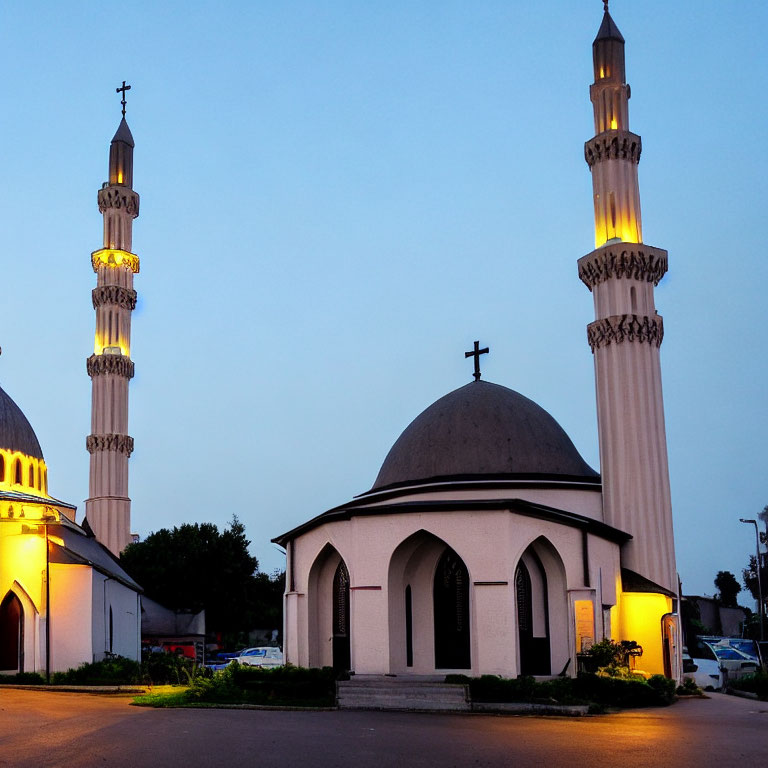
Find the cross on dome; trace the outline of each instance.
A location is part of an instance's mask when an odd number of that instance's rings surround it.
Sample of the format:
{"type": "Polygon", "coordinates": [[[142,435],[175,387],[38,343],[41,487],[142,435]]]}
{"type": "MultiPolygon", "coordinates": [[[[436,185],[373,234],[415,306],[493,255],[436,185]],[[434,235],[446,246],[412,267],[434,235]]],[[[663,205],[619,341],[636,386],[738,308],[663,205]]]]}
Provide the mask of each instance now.
{"type": "Polygon", "coordinates": [[[122,93],[121,106],[122,104],[122,116],[125,117],[126,111],[126,101],[125,97],[127,90],[131,90],[131,85],[126,85],[126,81],[122,81],[122,86],[116,89],[116,93],[122,93]]]}
{"type": "Polygon", "coordinates": [[[465,353],[465,358],[474,357],[474,380],[479,381],[481,377],[479,358],[481,354],[489,353],[489,346],[482,349],[479,348],[479,341],[474,341],[474,350],[465,353]]]}

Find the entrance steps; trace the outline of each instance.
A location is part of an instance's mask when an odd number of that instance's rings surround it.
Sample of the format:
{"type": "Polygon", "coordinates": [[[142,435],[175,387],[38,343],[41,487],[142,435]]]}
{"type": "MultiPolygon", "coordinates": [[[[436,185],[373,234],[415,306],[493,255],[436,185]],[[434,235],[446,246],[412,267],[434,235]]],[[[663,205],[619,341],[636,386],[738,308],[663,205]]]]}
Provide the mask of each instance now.
{"type": "Polygon", "coordinates": [[[337,682],[337,704],[340,709],[353,710],[392,710],[434,712],[439,711],[470,711],[470,706],[467,686],[459,684],[445,684],[443,676],[401,676],[355,675],[350,680],[337,682]]]}

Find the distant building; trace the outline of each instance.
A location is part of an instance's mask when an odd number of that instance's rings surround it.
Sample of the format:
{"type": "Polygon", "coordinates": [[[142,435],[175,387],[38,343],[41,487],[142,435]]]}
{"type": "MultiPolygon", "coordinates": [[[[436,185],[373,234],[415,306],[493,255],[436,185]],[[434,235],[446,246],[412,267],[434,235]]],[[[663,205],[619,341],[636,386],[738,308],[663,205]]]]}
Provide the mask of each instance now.
{"type": "Polygon", "coordinates": [[[111,654],[140,659],[140,588],[121,567],[116,555],[131,541],[128,489],[128,461],[134,442],[127,434],[128,383],[134,372],[130,354],[130,315],[136,301],[132,275],[139,270],[139,258],[130,252],[132,219],[138,215],[139,198],[132,188],[133,140],[124,116],[110,146],[109,179],[98,192],[98,206],[104,217],[104,247],[90,256],[98,280],[92,296],[97,319],[94,354],[87,359],[87,370],[93,381],[92,426],[86,445],[91,456],[90,489],[83,526],[75,523],[75,507],[48,496],[47,469],[36,435],[23,413],[5,392],[0,389],[0,673],[60,671],[104,658],[111,654]]]}
{"type": "Polygon", "coordinates": [[[726,607],[720,604],[718,600],[713,597],[691,595],[682,598],[697,608],[700,623],[709,630],[704,634],[722,635],[729,637],[743,637],[743,626],[746,619],[746,611],[742,606],[726,607]]]}
{"type": "MultiPolygon", "coordinates": [[[[664,330],[654,302],[654,289],[667,270],[667,251],[643,245],[637,172],[642,140],[629,130],[628,105],[630,91],[625,79],[624,40],[607,10],[593,45],[594,81],[590,88],[597,134],[584,146],[594,188],[595,249],[578,261],[579,276],[594,295],[596,320],[588,326],[588,340],[594,354],[602,477],[588,466],[556,420],[537,404],[513,390],[481,380],[478,366],[474,381],[437,400],[410,424],[391,448],[370,490],[274,539],[287,550],[284,644],[286,661],[303,666],[331,665],[361,674],[432,674],[453,671],[474,674],[576,674],[577,654],[602,638],[638,641],[645,651],[636,665],[647,672],[679,677],[678,579],[676,574],[659,353],[664,330]]],[[[523,280],[538,279],[535,255],[526,255],[518,273],[523,280]]],[[[477,366],[482,349],[471,351],[477,366]]]]}

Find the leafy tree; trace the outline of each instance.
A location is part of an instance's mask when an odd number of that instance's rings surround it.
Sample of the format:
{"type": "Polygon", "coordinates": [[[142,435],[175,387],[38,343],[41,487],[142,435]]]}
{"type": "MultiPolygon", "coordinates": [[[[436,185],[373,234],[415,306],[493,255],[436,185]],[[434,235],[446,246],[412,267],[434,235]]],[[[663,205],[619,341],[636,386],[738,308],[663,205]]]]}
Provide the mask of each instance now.
{"type": "MultiPolygon", "coordinates": [[[[749,567],[742,570],[743,582],[752,595],[755,600],[759,600],[758,572],[756,556],[750,554],[749,561],[749,567]]],[[[764,562],[761,569],[761,581],[764,592],[768,581],[768,570],[764,562]]],[[[764,593],[763,598],[767,597],[764,593]]]]}
{"type": "Polygon", "coordinates": [[[737,607],[737,595],[741,590],[741,586],[734,575],[728,571],[719,571],[714,580],[714,584],[717,590],[716,599],[725,607],[737,607]]]}
{"type": "Polygon", "coordinates": [[[247,631],[257,627],[272,628],[281,626],[281,600],[282,588],[266,575],[258,572],[258,560],[247,552],[250,542],[246,539],[244,525],[235,517],[221,533],[215,524],[207,523],[184,524],[171,530],[162,529],[149,535],[145,540],[128,546],[121,555],[121,563],[126,570],[144,589],[147,596],[171,609],[197,611],[206,609],[206,625],[209,630],[230,634],[247,631]]]}

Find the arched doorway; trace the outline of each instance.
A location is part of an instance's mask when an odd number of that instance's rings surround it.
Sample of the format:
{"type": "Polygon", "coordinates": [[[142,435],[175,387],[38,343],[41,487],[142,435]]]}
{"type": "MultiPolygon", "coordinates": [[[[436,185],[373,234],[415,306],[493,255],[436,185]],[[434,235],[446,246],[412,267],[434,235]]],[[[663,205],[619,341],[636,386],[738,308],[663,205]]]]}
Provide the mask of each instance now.
{"type": "Polygon", "coordinates": [[[556,549],[546,537],[540,536],[525,549],[518,561],[514,574],[514,591],[515,605],[513,614],[517,620],[518,656],[519,660],[518,673],[528,675],[545,675],[563,673],[572,662],[572,651],[569,639],[569,620],[567,580],[563,561],[556,549]]]}
{"type": "Polygon", "coordinates": [[[332,620],[333,634],[333,646],[332,650],[333,658],[333,669],[340,671],[348,671],[350,667],[350,627],[349,604],[350,588],[349,573],[342,559],[336,569],[333,580],[332,620]]]}
{"type": "Polygon", "coordinates": [[[9,591],[0,604],[0,670],[24,672],[24,614],[21,602],[15,594],[9,591]]]}
{"type": "Polygon", "coordinates": [[[317,554],[308,574],[307,595],[308,647],[306,664],[311,667],[332,667],[347,670],[351,669],[351,617],[350,574],[344,558],[332,544],[328,543],[317,554]]]}
{"type": "Polygon", "coordinates": [[[517,615],[520,663],[520,675],[547,675],[551,674],[549,623],[546,573],[534,553],[528,553],[528,559],[531,571],[522,558],[518,565],[515,577],[515,592],[517,607],[517,615]],[[533,570],[534,579],[530,578],[533,570]]]}
{"type": "Polygon", "coordinates": [[[460,557],[451,548],[447,548],[439,559],[435,573],[433,591],[434,615],[435,665],[436,669],[467,669],[471,668],[469,600],[469,575],[466,567],[460,557]]]}

